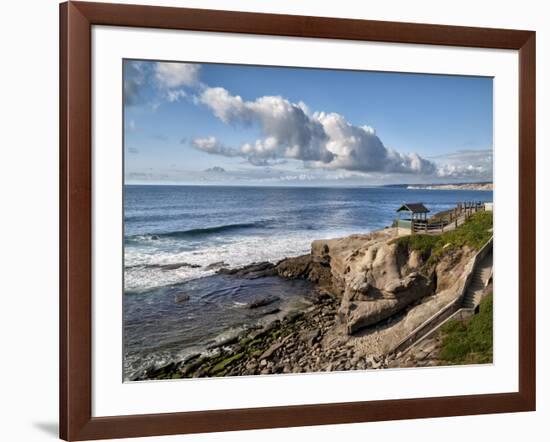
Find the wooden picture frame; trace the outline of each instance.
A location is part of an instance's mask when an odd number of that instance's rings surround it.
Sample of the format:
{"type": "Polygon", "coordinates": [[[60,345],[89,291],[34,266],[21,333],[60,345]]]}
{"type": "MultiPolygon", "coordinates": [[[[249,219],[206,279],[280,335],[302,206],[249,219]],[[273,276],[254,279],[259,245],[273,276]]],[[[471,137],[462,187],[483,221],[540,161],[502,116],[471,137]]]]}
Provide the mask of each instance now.
{"type": "Polygon", "coordinates": [[[527,411],[535,410],[535,195],[535,32],[524,31],[298,16],[97,3],[68,2],[60,5],[60,437],[66,440],[99,439],[330,424],[527,411]],[[124,416],[92,417],[92,227],[91,30],[93,25],[119,26],[271,35],[316,38],[506,49],[519,51],[519,209],[521,214],[519,222],[519,391],[508,393],[342,403],[124,416]]]}

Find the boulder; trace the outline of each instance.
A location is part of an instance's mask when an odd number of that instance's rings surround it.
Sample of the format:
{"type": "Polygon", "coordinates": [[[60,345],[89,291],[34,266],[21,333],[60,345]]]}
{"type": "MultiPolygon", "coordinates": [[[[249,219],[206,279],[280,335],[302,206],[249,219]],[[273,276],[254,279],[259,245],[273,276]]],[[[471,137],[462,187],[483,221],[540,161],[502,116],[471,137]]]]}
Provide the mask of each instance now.
{"type": "Polygon", "coordinates": [[[218,273],[223,274],[249,279],[253,279],[270,276],[277,276],[277,271],[275,265],[269,262],[262,262],[258,263],[254,263],[243,267],[231,269],[227,268],[222,268],[218,270],[218,273]]]}
{"type": "Polygon", "coordinates": [[[431,279],[419,273],[411,273],[406,277],[390,285],[383,291],[373,288],[371,291],[372,286],[367,287],[367,293],[372,292],[376,293],[374,297],[364,296],[364,292],[347,291],[343,299],[338,313],[340,318],[346,323],[348,333],[352,334],[363,328],[380,322],[399,312],[409,305],[418,300],[433,293],[434,284],[431,279]]]}
{"type": "Polygon", "coordinates": [[[269,305],[276,302],[280,300],[280,298],[276,296],[267,296],[263,298],[258,298],[248,303],[246,307],[250,309],[254,309],[269,305]]]}
{"type": "Polygon", "coordinates": [[[188,294],[184,293],[177,293],[174,297],[174,302],[178,303],[182,303],[187,302],[190,298],[190,296],[188,294]]]}
{"type": "Polygon", "coordinates": [[[327,266],[330,270],[330,293],[341,297],[341,303],[338,313],[339,319],[346,327],[349,334],[389,318],[419,300],[434,293],[436,277],[431,270],[428,275],[423,257],[416,251],[409,252],[400,248],[389,231],[378,231],[364,235],[353,235],[342,238],[314,241],[312,245],[311,262],[320,266],[327,266]]]}

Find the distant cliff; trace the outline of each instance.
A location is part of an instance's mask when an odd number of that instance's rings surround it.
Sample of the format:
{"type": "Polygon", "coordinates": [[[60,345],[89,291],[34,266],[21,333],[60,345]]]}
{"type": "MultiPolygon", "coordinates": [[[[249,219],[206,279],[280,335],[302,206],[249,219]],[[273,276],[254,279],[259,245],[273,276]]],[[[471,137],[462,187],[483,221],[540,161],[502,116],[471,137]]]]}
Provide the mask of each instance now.
{"type": "Polygon", "coordinates": [[[417,189],[440,190],[474,190],[493,191],[493,183],[458,183],[456,184],[423,184],[407,185],[406,188],[409,189],[417,189]]]}

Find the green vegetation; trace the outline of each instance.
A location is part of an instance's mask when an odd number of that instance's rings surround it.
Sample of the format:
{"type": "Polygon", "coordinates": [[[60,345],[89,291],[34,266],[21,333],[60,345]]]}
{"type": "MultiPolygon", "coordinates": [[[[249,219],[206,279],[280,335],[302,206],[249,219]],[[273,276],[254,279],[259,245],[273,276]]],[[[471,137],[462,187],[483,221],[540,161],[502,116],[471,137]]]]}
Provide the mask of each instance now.
{"type": "Polygon", "coordinates": [[[480,311],[468,321],[450,321],[441,328],[443,335],[443,339],[439,359],[453,365],[464,364],[474,364],[491,363],[493,359],[493,296],[491,292],[480,302],[480,311]]]}
{"type": "Polygon", "coordinates": [[[417,234],[415,235],[405,236],[397,239],[396,242],[398,245],[398,247],[408,250],[409,252],[414,250],[419,252],[424,260],[428,259],[431,255],[434,249],[437,245],[443,235],[439,236],[428,235],[422,234],[417,234]]]}
{"type": "Polygon", "coordinates": [[[455,247],[461,247],[466,245],[479,250],[490,238],[492,236],[493,218],[493,213],[484,211],[475,213],[466,223],[452,231],[447,232],[441,235],[441,239],[455,247]]]}
{"type": "Polygon", "coordinates": [[[244,353],[241,352],[228,357],[215,365],[214,366],[210,371],[210,373],[214,375],[218,374],[222,372],[231,364],[239,360],[243,357],[244,357],[244,353]]]}
{"type": "Polygon", "coordinates": [[[398,246],[409,251],[415,250],[420,252],[424,260],[429,259],[429,263],[435,263],[444,254],[460,248],[464,246],[468,246],[477,250],[481,248],[490,238],[492,234],[493,219],[492,212],[484,212],[476,212],[468,221],[454,230],[443,233],[439,235],[431,235],[419,234],[402,237],[395,240],[398,246]]]}

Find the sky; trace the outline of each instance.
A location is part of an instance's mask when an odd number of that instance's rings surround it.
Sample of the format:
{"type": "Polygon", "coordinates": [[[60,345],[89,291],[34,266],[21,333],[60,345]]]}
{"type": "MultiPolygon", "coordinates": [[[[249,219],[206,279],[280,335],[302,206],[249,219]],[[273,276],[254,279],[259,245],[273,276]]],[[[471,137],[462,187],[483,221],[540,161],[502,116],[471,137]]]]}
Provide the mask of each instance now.
{"type": "Polygon", "coordinates": [[[124,60],[124,126],[125,180],[127,184],[355,186],[394,184],[492,181],[493,124],[493,78],[437,75],[194,63],[124,60]]]}

